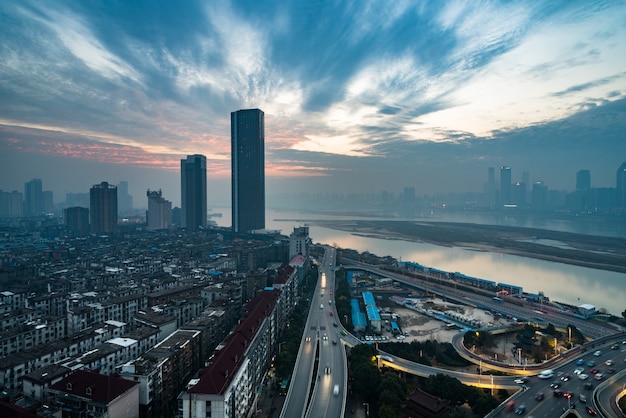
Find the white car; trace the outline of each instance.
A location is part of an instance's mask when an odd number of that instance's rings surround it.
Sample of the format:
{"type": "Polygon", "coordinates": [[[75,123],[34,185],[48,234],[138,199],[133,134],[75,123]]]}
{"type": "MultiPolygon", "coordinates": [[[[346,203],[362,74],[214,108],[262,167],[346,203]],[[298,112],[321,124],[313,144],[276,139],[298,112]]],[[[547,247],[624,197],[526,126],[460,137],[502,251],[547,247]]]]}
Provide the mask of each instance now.
{"type": "Polygon", "coordinates": [[[599,351],[595,351],[594,353],[595,354],[593,355],[597,357],[601,355],[601,351],[597,350],[599,351]]]}
{"type": "Polygon", "coordinates": [[[610,360],[605,361],[605,365],[608,366],[609,366],[613,365],[613,361],[609,359],[610,360]]]}
{"type": "Polygon", "coordinates": [[[589,376],[586,374],[580,374],[579,377],[579,379],[584,380],[588,379],[589,376]]]}
{"type": "Polygon", "coordinates": [[[574,374],[575,374],[579,375],[583,373],[584,369],[583,367],[579,367],[574,370],[574,374]]]}

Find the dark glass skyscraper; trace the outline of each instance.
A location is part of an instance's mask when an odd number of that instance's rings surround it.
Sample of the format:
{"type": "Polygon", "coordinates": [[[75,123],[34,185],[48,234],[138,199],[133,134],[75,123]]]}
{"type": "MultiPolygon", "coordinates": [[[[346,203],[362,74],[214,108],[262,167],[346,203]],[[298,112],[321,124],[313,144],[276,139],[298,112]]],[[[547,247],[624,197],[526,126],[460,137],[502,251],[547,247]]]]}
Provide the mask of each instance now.
{"type": "Polygon", "coordinates": [[[207,227],[207,190],[206,167],[206,157],[203,155],[195,154],[181,160],[181,204],[182,208],[181,215],[181,227],[193,230],[207,227]]]}
{"type": "Polygon", "coordinates": [[[118,212],[117,197],[117,187],[106,182],[101,183],[93,186],[90,190],[90,206],[89,210],[90,222],[90,228],[93,233],[115,233],[117,230],[117,216],[118,212]]]}
{"type": "Polygon", "coordinates": [[[579,170],[576,175],[576,191],[581,192],[588,191],[591,187],[591,182],[590,171],[585,169],[586,170],[579,170]]]}
{"type": "Polygon", "coordinates": [[[231,112],[231,148],[232,180],[232,228],[234,232],[245,232],[265,228],[265,198],[264,175],[264,112],[259,109],[248,109],[231,112]]]}

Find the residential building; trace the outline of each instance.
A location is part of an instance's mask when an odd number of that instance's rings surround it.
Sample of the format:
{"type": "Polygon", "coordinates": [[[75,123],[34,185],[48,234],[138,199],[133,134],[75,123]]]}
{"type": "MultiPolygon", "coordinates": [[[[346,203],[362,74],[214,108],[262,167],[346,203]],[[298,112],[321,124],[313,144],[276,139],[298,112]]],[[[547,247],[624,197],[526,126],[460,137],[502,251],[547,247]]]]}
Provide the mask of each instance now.
{"type": "Polygon", "coordinates": [[[78,236],[83,236],[88,234],[90,229],[89,222],[89,210],[88,208],[76,206],[77,207],[70,207],[64,209],[64,221],[66,229],[71,232],[78,236]]]}
{"type": "Polygon", "coordinates": [[[90,220],[91,232],[97,234],[105,234],[117,232],[118,205],[117,202],[117,187],[106,182],[101,183],[93,186],[90,190],[90,220]]]}
{"type": "Polygon", "coordinates": [[[41,215],[44,211],[42,183],[42,179],[34,179],[30,181],[25,183],[24,200],[24,216],[36,216],[41,215]]]}
{"type": "Polygon", "coordinates": [[[157,191],[153,191],[147,190],[148,204],[148,209],[146,213],[146,217],[147,229],[152,230],[168,229],[170,227],[172,219],[172,209],[171,202],[163,198],[161,190],[157,191]]]}

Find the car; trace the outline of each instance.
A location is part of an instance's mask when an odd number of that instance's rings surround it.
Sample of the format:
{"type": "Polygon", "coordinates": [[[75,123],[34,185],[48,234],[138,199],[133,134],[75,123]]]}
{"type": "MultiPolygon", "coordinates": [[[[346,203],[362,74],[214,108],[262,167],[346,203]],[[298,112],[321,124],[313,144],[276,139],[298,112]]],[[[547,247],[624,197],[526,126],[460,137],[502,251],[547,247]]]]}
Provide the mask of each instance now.
{"type": "Polygon", "coordinates": [[[525,405],[521,405],[515,410],[515,414],[518,415],[523,415],[526,409],[525,405]]]}
{"type": "Polygon", "coordinates": [[[557,381],[558,382],[554,382],[550,384],[550,387],[556,389],[558,389],[561,385],[561,383],[557,381]]]}
{"type": "Polygon", "coordinates": [[[333,322],[333,326],[336,327],[338,327],[338,324],[335,322],[333,322]]]}
{"type": "Polygon", "coordinates": [[[595,351],[593,355],[597,357],[601,355],[602,354],[600,350],[596,350],[598,351],[595,351]]]}
{"type": "Polygon", "coordinates": [[[323,340],[328,340],[327,334],[325,332],[323,335],[323,340]]]}
{"type": "Polygon", "coordinates": [[[587,382],[586,384],[585,382],[584,388],[587,390],[592,390],[594,387],[592,383],[591,382],[587,382]]]}
{"type": "Polygon", "coordinates": [[[576,361],[576,365],[583,365],[585,363],[584,359],[581,358],[576,361]]]}
{"type": "Polygon", "coordinates": [[[587,403],[587,398],[584,394],[580,394],[579,397],[579,401],[583,403],[587,403]]]}
{"type": "Polygon", "coordinates": [[[611,350],[617,350],[619,348],[616,344],[612,344],[610,347],[611,350]]]}
{"type": "Polygon", "coordinates": [[[513,401],[511,401],[507,403],[507,408],[510,412],[511,411],[513,410],[515,406],[515,402],[513,401]]]}
{"type": "Polygon", "coordinates": [[[603,374],[601,373],[597,373],[594,377],[594,379],[598,380],[602,380],[603,378],[603,374]]]}
{"type": "Polygon", "coordinates": [[[554,397],[560,397],[564,394],[563,393],[560,389],[555,389],[553,393],[554,393],[554,397]]]}
{"type": "Polygon", "coordinates": [[[566,374],[561,377],[561,380],[565,382],[570,381],[568,380],[572,377],[571,376],[570,374],[566,374]]]}
{"type": "Polygon", "coordinates": [[[337,345],[337,340],[335,339],[333,339],[332,342],[333,345],[337,345]]]}
{"type": "Polygon", "coordinates": [[[330,316],[334,316],[334,315],[333,311],[330,311],[329,314],[330,316]]]}
{"type": "Polygon", "coordinates": [[[339,392],[339,385],[334,385],[333,391],[333,395],[336,396],[338,396],[339,392]]]}
{"type": "Polygon", "coordinates": [[[311,341],[311,337],[309,336],[306,337],[306,342],[310,342],[311,341]]]}
{"type": "Polygon", "coordinates": [[[575,374],[579,375],[584,372],[584,368],[583,367],[579,367],[574,370],[574,374],[575,374]]]}
{"type": "Polygon", "coordinates": [[[326,366],[324,370],[324,373],[327,375],[331,374],[331,368],[328,366],[326,366]]]}
{"type": "Polygon", "coordinates": [[[607,366],[609,366],[613,365],[613,360],[609,359],[610,360],[607,360],[603,363],[607,366]]]}
{"type": "Polygon", "coordinates": [[[593,361],[589,361],[587,364],[587,367],[593,367],[597,364],[593,361]]]}
{"type": "Polygon", "coordinates": [[[590,369],[589,372],[591,374],[595,374],[599,372],[599,370],[594,368],[595,369],[590,369]]]}
{"type": "Polygon", "coordinates": [[[540,401],[544,399],[544,393],[542,392],[538,392],[535,397],[535,400],[540,401]]]}
{"type": "Polygon", "coordinates": [[[589,376],[588,375],[583,373],[584,374],[580,374],[579,377],[580,380],[584,380],[588,379],[589,376]]]}
{"type": "Polygon", "coordinates": [[[563,394],[563,398],[564,397],[568,399],[571,399],[573,397],[573,393],[569,392],[564,392],[563,394]]]}
{"type": "Polygon", "coordinates": [[[594,411],[596,410],[588,406],[586,407],[586,411],[589,415],[593,415],[593,416],[597,415],[597,411],[594,411]]]}
{"type": "Polygon", "coordinates": [[[526,379],[522,377],[523,378],[516,378],[514,381],[514,383],[519,384],[525,384],[527,381],[527,379],[526,379]]]}
{"type": "Polygon", "coordinates": [[[615,373],[615,369],[608,369],[607,372],[609,374],[611,374],[615,373]]]}

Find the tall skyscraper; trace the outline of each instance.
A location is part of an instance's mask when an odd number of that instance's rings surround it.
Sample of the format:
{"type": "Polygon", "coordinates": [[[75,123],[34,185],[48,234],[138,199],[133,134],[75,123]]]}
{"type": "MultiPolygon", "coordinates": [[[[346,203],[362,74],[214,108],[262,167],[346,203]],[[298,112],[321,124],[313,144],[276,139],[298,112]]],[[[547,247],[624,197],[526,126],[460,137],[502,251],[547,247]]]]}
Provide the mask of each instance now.
{"type": "Polygon", "coordinates": [[[146,215],[147,229],[152,230],[168,229],[170,227],[172,219],[172,213],[171,202],[163,198],[161,190],[157,191],[153,191],[147,190],[148,204],[148,209],[146,215]]]}
{"type": "Polygon", "coordinates": [[[43,201],[42,179],[34,179],[30,181],[25,183],[24,202],[24,216],[35,216],[40,215],[44,212],[43,201]]]}
{"type": "Polygon", "coordinates": [[[506,166],[501,166],[500,169],[500,200],[499,198],[500,205],[506,205],[511,203],[511,168],[506,166]]]}
{"type": "Polygon", "coordinates": [[[231,133],[232,195],[232,229],[236,232],[246,232],[265,228],[265,194],[264,171],[264,112],[259,109],[248,109],[231,112],[231,133]]]}
{"type": "Polygon", "coordinates": [[[579,170],[576,175],[576,191],[580,192],[584,192],[589,190],[591,188],[591,184],[590,171],[588,170],[579,170]]]}
{"type": "Polygon", "coordinates": [[[206,157],[203,155],[195,154],[181,160],[181,204],[182,208],[181,217],[181,227],[193,230],[200,228],[206,228],[207,224],[207,200],[206,157]]]}
{"type": "Polygon", "coordinates": [[[101,183],[93,186],[90,190],[90,206],[89,210],[90,218],[90,225],[92,233],[113,233],[117,232],[117,219],[118,215],[117,192],[117,187],[106,182],[101,183]]]}
{"type": "Polygon", "coordinates": [[[495,167],[488,167],[488,176],[487,181],[484,185],[485,203],[489,205],[495,205],[497,202],[497,183],[495,177],[495,167]]]}
{"type": "Polygon", "coordinates": [[[626,209],[626,161],[620,165],[617,171],[616,179],[616,183],[617,205],[619,208],[626,209]]]}

